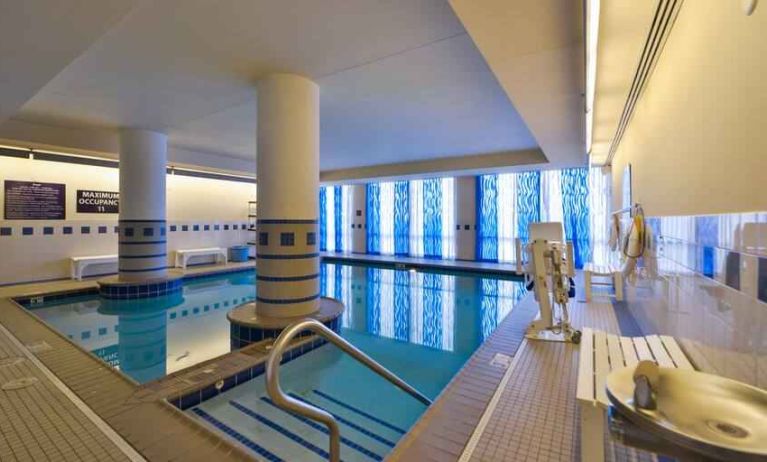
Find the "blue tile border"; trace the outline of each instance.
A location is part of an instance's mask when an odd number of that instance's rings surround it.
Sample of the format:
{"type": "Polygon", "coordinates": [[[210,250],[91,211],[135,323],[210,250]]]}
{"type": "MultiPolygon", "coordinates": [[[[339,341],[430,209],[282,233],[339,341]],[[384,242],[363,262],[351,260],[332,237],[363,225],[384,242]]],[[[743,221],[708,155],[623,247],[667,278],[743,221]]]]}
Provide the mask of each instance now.
{"type": "Polygon", "coordinates": [[[283,462],[283,459],[256,443],[244,435],[240,433],[214,417],[202,409],[197,408],[192,410],[196,415],[216,428],[266,459],[271,462],[283,462]]]}
{"type": "MultiPolygon", "coordinates": [[[[111,284],[100,284],[99,293],[103,298],[119,300],[136,299],[159,297],[181,291],[183,284],[183,278],[165,280],[158,282],[150,282],[142,284],[141,283],[128,285],[124,284],[115,285],[111,284]]],[[[140,270],[144,272],[149,270],[140,270]]]]}
{"type": "MultiPolygon", "coordinates": [[[[298,420],[316,430],[328,435],[329,433],[328,429],[323,425],[317,423],[297,414],[292,413],[285,410],[276,405],[270,398],[263,396],[259,400],[268,404],[279,411],[283,412],[298,420]]],[[[341,443],[352,449],[353,449],[374,460],[379,461],[383,459],[382,456],[366,448],[341,435],[340,439],[341,443]]],[[[244,408],[246,407],[240,403],[236,403],[244,408]]],[[[234,401],[230,401],[231,404],[234,401]]]]}
{"type": "Polygon", "coordinates": [[[229,401],[230,406],[234,407],[234,408],[271,429],[276,431],[291,440],[302,446],[306,449],[313,452],[324,459],[329,459],[329,453],[325,450],[317,446],[300,436],[292,432],[288,429],[277,423],[234,401],[229,401]]]}
{"type": "MultiPolygon", "coordinates": [[[[215,383],[210,384],[196,390],[174,397],[168,399],[169,402],[180,410],[185,410],[217,396],[236,386],[261,376],[265,373],[266,361],[266,357],[264,360],[250,367],[222,379],[224,385],[217,388],[215,383]]],[[[281,364],[291,361],[327,343],[324,339],[317,337],[312,340],[305,342],[292,348],[284,353],[281,364]]]]}

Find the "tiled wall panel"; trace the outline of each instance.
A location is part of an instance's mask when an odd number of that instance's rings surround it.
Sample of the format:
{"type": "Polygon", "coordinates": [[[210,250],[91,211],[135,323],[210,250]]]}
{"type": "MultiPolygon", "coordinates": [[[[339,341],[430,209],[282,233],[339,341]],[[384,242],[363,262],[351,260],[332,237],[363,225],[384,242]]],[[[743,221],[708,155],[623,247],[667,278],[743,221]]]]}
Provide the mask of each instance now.
{"type": "Polygon", "coordinates": [[[652,244],[645,254],[643,273],[637,283],[628,287],[626,305],[645,334],[658,333],[671,335],[677,338],[690,358],[700,370],[722,375],[762,387],[767,387],[767,212],[756,213],[648,218],[648,225],[653,231],[652,244]]]}
{"type": "MultiPolygon", "coordinates": [[[[93,221],[70,220],[66,221],[16,221],[0,220],[0,285],[25,282],[67,278],[70,274],[70,258],[76,256],[92,256],[117,254],[118,235],[116,231],[117,222],[113,220],[93,221]]],[[[168,267],[174,265],[175,249],[239,246],[254,238],[254,233],[247,230],[247,220],[240,221],[169,221],[166,226],[168,267]]],[[[116,273],[117,264],[90,266],[86,275],[116,273]]],[[[201,257],[188,262],[192,264],[212,261],[212,257],[201,257]]]]}

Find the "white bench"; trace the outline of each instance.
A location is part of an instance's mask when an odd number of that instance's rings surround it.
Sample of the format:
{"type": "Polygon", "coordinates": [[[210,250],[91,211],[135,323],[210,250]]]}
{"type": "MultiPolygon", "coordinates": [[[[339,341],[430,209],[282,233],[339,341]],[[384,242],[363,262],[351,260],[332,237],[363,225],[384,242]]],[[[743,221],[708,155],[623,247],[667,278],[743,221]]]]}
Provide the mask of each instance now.
{"type": "Polygon", "coordinates": [[[175,268],[182,268],[186,269],[188,260],[189,258],[199,256],[215,256],[217,264],[218,263],[228,264],[228,259],[227,250],[222,248],[203,248],[197,249],[176,250],[175,255],[175,268]]]}
{"type": "Polygon", "coordinates": [[[623,277],[621,269],[616,265],[596,265],[588,262],[583,269],[584,275],[585,297],[586,301],[590,301],[592,293],[592,285],[610,285],[614,286],[616,300],[623,301],[623,277]],[[593,282],[593,277],[611,278],[612,281],[608,283],[602,282],[593,282]]]}
{"type": "Polygon", "coordinates": [[[606,377],[612,370],[635,365],[641,360],[651,360],[656,362],[660,367],[694,369],[676,342],[672,337],[655,335],[644,337],[623,337],[584,327],[581,339],[576,397],[580,408],[581,430],[581,461],[604,462],[604,442],[606,413],[609,403],[606,393],[606,377]]]}
{"type": "Polygon", "coordinates": [[[71,257],[70,261],[71,273],[71,279],[82,280],[83,274],[85,270],[88,266],[99,264],[114,263],[118,263],[118,255],[103,255],[99,256],[91,256],[71,257]]]}

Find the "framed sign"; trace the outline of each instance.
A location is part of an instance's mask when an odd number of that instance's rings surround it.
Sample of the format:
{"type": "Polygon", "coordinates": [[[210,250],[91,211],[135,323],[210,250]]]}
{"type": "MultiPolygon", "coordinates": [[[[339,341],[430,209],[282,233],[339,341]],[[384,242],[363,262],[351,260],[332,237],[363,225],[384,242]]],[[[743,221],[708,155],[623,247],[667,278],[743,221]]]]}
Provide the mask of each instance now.
{"type": "Polygon", "coordinates": [[[66,184],[4,180],[4,219],[9,220],[64,220],[66,213],[65,199],[66,195],[66,184]]]}
{"type": "Polygon", "coordinates": [[[98,191],[88,190],[77,190],[76,203],[76,211],[79,213],[96,213],[117,214],[119,211],[119,192],[98,191]]]}

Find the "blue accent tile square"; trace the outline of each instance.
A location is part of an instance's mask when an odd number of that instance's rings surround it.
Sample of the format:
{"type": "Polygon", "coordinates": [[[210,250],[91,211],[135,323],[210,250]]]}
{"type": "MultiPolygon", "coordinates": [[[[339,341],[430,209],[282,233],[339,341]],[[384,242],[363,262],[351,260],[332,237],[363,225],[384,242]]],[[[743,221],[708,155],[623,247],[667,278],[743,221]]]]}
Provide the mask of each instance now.
{"type": "Polygon", "coordinates": [[[134,235],[134,228],[130,227],[126,227],[125,229],[124,227],[124,232],[123,232],[125,237],[133,237],[134,235]]]}
{"type": "Polygon", "coordinates": [[[232,226],[233,230],[238,230],[238,226],[237,224],[233,224],[232,226]]]}
{"type": "Polygon", "coordinates": [[[162,236],[166,236],[166,229],[165,227],[161,227],[160,230],[160,235],[162,236]]]}
{"type": "Polygon", "coordinates": [[[736,290],[740,290],[740,254],[737,252],[728,252],[725,261],[725,284],[730,287],[736,290]]]}
{"type": "Polygon", "coordinates": [[[89,331],[83,331],[81,334],[81,339],[84,340],[89,339],[91,336],[91,332],[89,331]]]}
{"type": "Polygon", "coordinates": [[[193,225],[193,231],[198,231],[200,230],[200,226],[198,225],[193,225]]]}
{"type": "Polygon", "coordinates": [[[206,225],[208,224],[204,225],[204,231],[209,231],[210,229],[210,225],[206,225]]]}
{"type": "Polygon", "coordinates": [[[175,225],[171,225],[170,228],[170,232],[176,232],[177,230],[177,226],[175,225]]]}
{"type": "Polygon", "coordinates": [[[280,245],[283,246],[294,246],[295,244],[295,234],[291,232],[282,232],[284,233],[280,233],[280,245]]]}
{"type": "Polygon", "coordinates": [[[190,231],[189,230],[189,226],[187,225],[182,225],[182,232],[190,231]]]}
{"type": "Polygon", "coordinates": [[[758,264],[758,293],[757,295],[760,300],[767,303],[767,257],[760,257],[758,264]]]}
{"type": "Polygon", "coordinates": [[[54,233],[54,228],[49,226],[43,228],[43,234],[46,235],[53,235],[54,233]]]}
{"type": "Polygon", "coordinates": [[[10,227],[1,227],[0,230],[0,236],[11,236],[12,234],[12,228],[10,227]]]}
{"type": "Polygon", "coordinates": [[[154,228],[150,227],[147,227],[143,228],[143,236],[146,237],[153,237],[154,235],[154,228]]]}
{"type": "Polygon", "coordinates": [[[177,313],[173,312],[171,312],[169,317],[171,320],[176,319],[177,315],[177,313]]]}
{"type": "Polygon", "coordinates": [[[81,226],[81,234],[90,234],[90,226],[81,226]]]}
{"type": "Polygon", "coordinates": [[[227,224],[224,225],[224,230],[229,230],[229,225],[227,224]]]}
{"type": "Polygon", "coordinates": [[[114,232],[115,234],[119,234],[119,226],[114,226],[114,232]]]}
{"type": "Polygon", "coordinates": [[[108,329],[106,328],[99,328],[98,331],[98,335],[101,336],[106,335],[108,331],[108,329]]]}
{"type": "Polygon", "coordinates": [[[106,234],[108,229],[107,226],[99,226],[98,229],[98,233],[101,234],[106,234]]]}
{"type": "Polygon", "coordinates": [[[32,227],[23,227],[22,230],[22,235],[26,235],[25,236],[34,234],[34,228],[32,227]]]}

